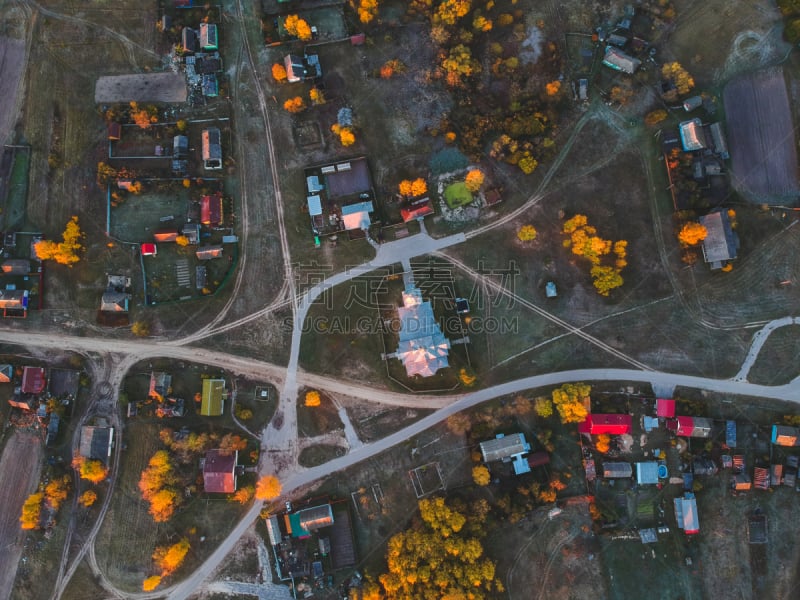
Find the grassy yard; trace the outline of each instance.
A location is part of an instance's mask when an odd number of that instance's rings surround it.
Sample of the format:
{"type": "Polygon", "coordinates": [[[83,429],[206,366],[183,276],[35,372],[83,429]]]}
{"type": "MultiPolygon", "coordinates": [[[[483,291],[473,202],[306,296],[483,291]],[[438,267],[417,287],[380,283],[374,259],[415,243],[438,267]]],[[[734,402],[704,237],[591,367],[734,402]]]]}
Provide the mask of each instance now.
{"type": "Polygon", "coordinates": [[[465,205],[470,204],[473,200],[473,195],[468,189],[465,182],[462,181],[449,184],[444,191],[444,198],[447,204],[451,209],[455,209],[465,205]]]}
{"type": "Polygon", "coordinates": [[[96,577],[92,573],[85,558],[80,564],[64,592],[62,597],[66,600],[83,600],[88,597],[99,598],[107,593],[98,582],[96,577]]]}

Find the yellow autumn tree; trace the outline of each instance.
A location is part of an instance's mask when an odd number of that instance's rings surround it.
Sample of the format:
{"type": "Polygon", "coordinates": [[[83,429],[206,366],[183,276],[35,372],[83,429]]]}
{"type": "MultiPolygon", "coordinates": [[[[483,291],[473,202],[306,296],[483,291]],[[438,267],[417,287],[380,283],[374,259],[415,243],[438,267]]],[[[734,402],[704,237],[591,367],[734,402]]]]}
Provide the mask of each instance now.
{"type": "Polygon", "coordinates": [[[350,5],[356,12],[359,18],[359,21],[363,24],[368,24],[374,20],[378,13],[378,0],[350,0],[350,5]]]}
{"type": "Polygon", "coordinates": [[[62,239],[61,243],[48,240],[40,240],[34,244],[34,252],[39,260],[52,260],[59,264],[71,266],[71,265],[80,261],[80,252],[82,248],[81,242],[82,234],[77,216],[73,216],[68,222],[62,235],[62,239]]]}
{"type": "Polygon", "coordinates": [[[398,190],[401,195],[406,197],[411,196],[412,184],[411,180],[402,180],[398,185],[398,190]]]}
{"type": "Polygon", "coordinates": [[[560,416],[562,423],[568,423],[583,422],[587,416],[588,412],[584,404],[588,402],[591,386],[583,383],[567,383],[556,389],[552,393],[553,402],[560,416]]]}
{"type": "Polygon", "coordinates": [[[73,468],[77,470],[80,478],[88,481],[94,484],[98,484],[104,480],[108,474],[108,470],[101,461],[94,459],[88,459],[80,455],[76,455],[72,462],[73,468]]]}
{"type": "Polygon", "coordinates": [[[472,7],[471,0],[443,0],[434,13],[433,20],[433,24],[455,25],[456,21],[469,13],[472,7]]]}
{"type": "Polygon", "coordinates": [[[527,242],[535,240],[538,234],[538,233],[534,226],[529,224],[525,224],[519,229],[517,233],[517,237],[520,241],[527,242]]]}
{"type": "Polygon", "coordinates": [[[295,14],[285,17],[284,26],[287,33],[298,38],[302,41],[309,41],[312,37],[311,29],[307,22],[295,14]]]}
{"type": "Polygon", "coordinates": [[[97,500],[97,493],[93,490],[88,490],[79,496],[79,503],[81,506],[88,507],[92,506],[97,500]]]}
{"type": "Polygon", "coordinates": [[[283,105],[284,110],[290,113],[298,113],[305,109],[305,102],[301,96],[295,96],[297,97],[290,98],[285,101],[283,105]]]}
{"type": "Polygon", "coordinates": [[[189,239],[187,236],[183,235],[178,235],[175,240],[176,244],[181,247],[186,247],[189,243],[189,239]]]}
{"type": "Polygon", "coordinates": [[[557,80],[552,81],[546,84],[545,89],[547,96],[556,96],[559,92],[561,88],[561,82],[557,80]]]}
{"type": "Polygon", "coordinates": [[[148,577],[143,581],[142,588],[144,592],[149,592],[154,590],[160,585],[161,581],[161,577],[157,575],[152,576],[148,577]]]}
{"type": "Polygon", "coordinates": [[[348,126],[342,126],[336,123],[331,126],[332,132],[339,137],[339,140],[343,147],[347,147],[355,143],[355,135],[352,128],[348,126]]]}
{"type": "Polygon", "coordinates": [[[678,238],[681,243],[687,246],[697,245],[706,238],[708,233],[707,228],[698,222],[689,222],[684,224],[679,233],[678,238]]]}
{"type": "Polygon", "coordinates": [[[468,172],[465,178],[465,184],[467,188],[470,192],[476,193],[481,187],[485,181],[485,177],[482,171],[478,169],[473,169],[468,172]]]}
{"type": "Polygon", "coordinates": [[[593,284],[598,293],[603,296],[608,296],[611,290],[620,287],[624,284],[624,280],[617,268],[609,266],[594,265],[591,269],[590,273],[593,279],[593,284]]]}
{"type": "Polygon", "coordinates": [[[416,178],[411,184],[411,196],[414,197],[424,195],[427,191],[427,186],[426,181],[422,178],[416,178]]]}
{"type": "Polygon", "coordinates": [[[230,498],[231,501],[236,502],[243,505],[251,501],[255,494],[255,490],[253,486],[244,486],[231,495],[230,498]]]}
{"type": "Polygon", "coordinates": [[[287,79],[287,73],[284,65],[277,63],[273,63],[271,70],[272,76],[275,81],[279,83],[284,83],[287,79]]]}
{"type": "Polygon", "coordinates": [[[610,435],[606,434],[599,434],[595,446],[596,450],[601,454],[605,454],[609,451],[610,447],[610,435]]]}
{"type": "Polygon", "coordinates": [[[44,492],[45,500],[53,510],[58,510],[63,502],[68,496],[70,481],[70,476],[63,476],[63,477],[52,480],[45,486],[44,492]]]}
{"type": "Polygon", "coordinates": [[[23,505],[20,518],[21,528],[24,530],[29,530],[37,528],[39,525],[43,495],[41,492],[36,492],[28,496],[23,505]]]}
{"type": "Polygon", "coordinates": [[[151,105],[146,107],[140,107],[136,101],[130,101],[130,118],[138,127],[145,129],[158,122],[158,111],[156,107],[151,105]]]}
{"type": "Polygon", "coordinates": [[[477,15],[473,20],[473,29],[480,32],[487,32],[491,30],[493,26],[492,21],[481,15],[477,15]]]}
{"type": "Polygon", "coordinates": [[[255,497],[259,500],[272,500],[280,496],[282,487],[278,478],[271,475],[265,475],[258,479],[255,491],[255,497]]]}
{"type": "Polygon", "coordinates": [[[160,569],[162,578],[170,575],[176,571],[182,564],[190,548],[190,544],[188,539],[184,537],[176,543],[169,546],[161,546],[156,548],[152,556],[157,568],[160,569]]]}
{"type": "Polygon", "coordinates": [[[472,477],[475,484],[481,486],[485,486],[489,484],[491,480],[491,475],[488,469],[485,465],[475,465],[472,470],[472,477]]]}
{"type": "Polygon", "coordinates": [[[694,87],[695,83],[693,77],[684,69],[680,63],[676,62],[663,64],[661,72],[664,79],[673,83],[680,95],[687,94],[694,87]]]}
{"type": "Polygon", "coordinates": [[[316,87],[312,87],[309,93],[309,97],[311,102],[316,105],[320,105],[325,104],[326,100],[324,94],[322,90],[316,87]]]}
{"type": "Polygon", "coordinates": [[[549,399],[545,397],[537,397],[534,402],[534,410],[539,417],[543,418],[547,418],[553,415],[553,402],[549,399]]]}
{"type": "Polygon", "coordinates": [[[321,402],[321,397],[319,392],[315,390],[310,390],[305,395],[305,407],[316,407],[320,406],[321,402]]]}
{"type": "Polygon", "coordinates": [[[465,387],[470,387],[476,383],[477,377],[472,371],[467,369],[466,367],[462,367],[459,371],[459,379],[465,387]]]}

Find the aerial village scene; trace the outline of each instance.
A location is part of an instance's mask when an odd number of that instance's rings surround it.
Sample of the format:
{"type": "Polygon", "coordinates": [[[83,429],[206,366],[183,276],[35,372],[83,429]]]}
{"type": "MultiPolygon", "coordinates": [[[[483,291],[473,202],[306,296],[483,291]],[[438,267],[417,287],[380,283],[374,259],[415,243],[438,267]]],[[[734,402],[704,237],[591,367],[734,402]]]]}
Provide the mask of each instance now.
{"type": "Polygon", "coordinates": [[[0,138],[0,597],[17,600],[152,599],[490,600],[799,598],[800,594],[800,187],[797,127],[800,103],[800,0],[10,0],[0,3],[0,138]]]}

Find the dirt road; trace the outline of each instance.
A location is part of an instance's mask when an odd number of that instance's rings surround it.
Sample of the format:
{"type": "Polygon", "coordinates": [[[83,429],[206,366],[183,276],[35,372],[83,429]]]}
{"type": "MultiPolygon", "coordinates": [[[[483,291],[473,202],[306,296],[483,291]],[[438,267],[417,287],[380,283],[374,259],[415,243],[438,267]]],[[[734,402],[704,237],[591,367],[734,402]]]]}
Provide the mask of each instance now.
{"type": "Polygon", "coordinates": [[[16,573],[22,550],[22,541],[24,536],[20,529],[19,517],[23,502],[37,487],[43,454],[41,437],[33,433],[15,432],[9,440],[0,459],[0,534],[0,598],[10,598],[16,573]]]}

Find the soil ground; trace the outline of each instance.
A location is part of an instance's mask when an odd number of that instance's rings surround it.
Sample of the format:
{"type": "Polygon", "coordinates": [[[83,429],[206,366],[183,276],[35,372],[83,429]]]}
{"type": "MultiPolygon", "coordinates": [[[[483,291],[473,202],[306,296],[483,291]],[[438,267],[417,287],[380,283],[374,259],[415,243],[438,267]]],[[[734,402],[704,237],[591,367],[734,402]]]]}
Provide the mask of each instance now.
{"type": "Polygon", "coordinates": [[[10,598],[18,564],[23,553],[21,542],[25,536],[19,527],[19,517],[24,500],[30,494],[34,492],[38,483],[40,466],[43,458],[43,444],[39,436],[33,433],[17,432],[6,442],[0,462],[0,506],[4,507],[0,513],[0,597],[10,598]]]}

